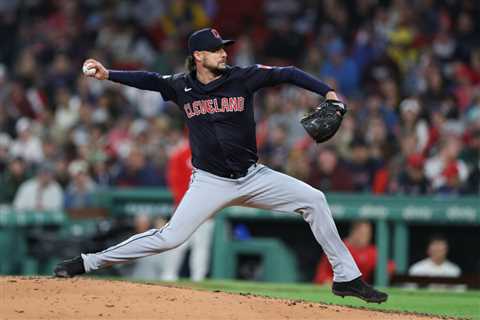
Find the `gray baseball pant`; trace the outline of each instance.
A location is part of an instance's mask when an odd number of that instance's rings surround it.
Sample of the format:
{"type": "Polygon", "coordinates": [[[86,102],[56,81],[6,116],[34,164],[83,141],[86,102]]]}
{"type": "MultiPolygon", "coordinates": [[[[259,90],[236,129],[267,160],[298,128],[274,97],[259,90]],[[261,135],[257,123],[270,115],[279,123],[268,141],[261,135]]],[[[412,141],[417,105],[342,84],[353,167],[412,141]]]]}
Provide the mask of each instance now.
{"type": "Polygon", "coordinates": [[[86,272],[103,268],[108,266],[159,253],[175,248],[184,243],[201,224],[223,208],[230,206],[244,206],[282,212],[296,212],[302,215],[305,221],[309,223],[311,229],[316,239],[322,247],[332,266],[334,274],[334,281],[339,282],[349,281],[360,276],[360,272],[350,253],[340,238],[325,197],[322,192],[297,179],[273,170],[263,165],[259,164],[250,167],[246,176],[238,179],[231,179],[220,177],[199,169],[194,169],[190,186],[169,222],[162,229],[154,229],[133,236],[127,240],[98,253],[88,254],[82,254],[86,272]]]}

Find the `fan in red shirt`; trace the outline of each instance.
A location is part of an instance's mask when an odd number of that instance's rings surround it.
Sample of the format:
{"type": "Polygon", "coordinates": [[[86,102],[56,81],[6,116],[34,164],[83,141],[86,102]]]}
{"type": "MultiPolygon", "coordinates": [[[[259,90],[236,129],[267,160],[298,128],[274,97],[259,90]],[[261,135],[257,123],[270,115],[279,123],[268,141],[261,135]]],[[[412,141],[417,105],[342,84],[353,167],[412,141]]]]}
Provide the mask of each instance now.
{"type": "Polygon", "coordinates": [[[191,156],[191,152],[188,141],[184,138],[177,148],[175,148],[170,157],[168,163],[167,180],[169,188],[172,193],[173,198],[175,207],[179,204],[185,193],[188,189],[191,175],[192,171],[191,156]]]}
{"type": "MultiPolygon", "coordinates": [[[[371,244],[372,234],[372,227],[370,223],[366,221],[358,221],[352,225],[349,236],[343,240],[352,255],[362,274],[362,278],[367,282],[372,283],[373,277],[377,259],[377,250],[375,245],[371,244]]],[[[314,282],[318,284],[329,284],[332,282],[333,274],[331,266],[327,259],[328,258],[324,255],[318,264],[315,277],[314,282]]],[[[394,273],[394,264],[390,261],[388,265],[389,274],[394,273]]]]}

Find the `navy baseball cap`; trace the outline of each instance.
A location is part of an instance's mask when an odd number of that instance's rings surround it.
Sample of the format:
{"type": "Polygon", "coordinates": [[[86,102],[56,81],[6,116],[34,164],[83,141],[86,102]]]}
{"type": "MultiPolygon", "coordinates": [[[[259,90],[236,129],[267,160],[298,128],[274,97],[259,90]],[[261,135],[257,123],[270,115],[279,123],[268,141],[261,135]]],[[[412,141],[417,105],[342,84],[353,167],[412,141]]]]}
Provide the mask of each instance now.
{"type": "Polygon", "coordinates": [[[220,35],[216,29],[210,28],[206,28],[194,32],[188,39],[188,47],[190,55],[195,51],[211,51],[227,45],[233,44],[235,40],[226,40],[222,39],[220,35]]]}

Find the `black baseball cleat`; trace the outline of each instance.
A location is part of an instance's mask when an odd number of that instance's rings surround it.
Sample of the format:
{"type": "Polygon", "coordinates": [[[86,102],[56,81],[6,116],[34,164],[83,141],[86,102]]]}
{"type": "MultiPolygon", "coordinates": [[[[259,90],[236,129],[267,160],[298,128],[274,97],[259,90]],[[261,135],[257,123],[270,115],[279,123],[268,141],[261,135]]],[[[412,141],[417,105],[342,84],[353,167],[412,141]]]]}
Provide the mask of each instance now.
{"type": "Polygon", "coordinates": [[[56,277],[65,278],[69,278],[73,277],[77,275],[85,274],[85,270],[82,257],[78,256],[69,260],[66,260],[60,263],[55,267],[54,272],[54,273],[56,277]]]}
{"type": "Polygon", "coordinates": [[[381,303],[385,302],[388,298],[388,294],[377,290],[362,280],[361,277],[355,279],[347,282],[333,282],[332,289],[333,294],[343,297],[347,296],[351,296],[359,298],[367,302],[372,303],[381,303]]]}

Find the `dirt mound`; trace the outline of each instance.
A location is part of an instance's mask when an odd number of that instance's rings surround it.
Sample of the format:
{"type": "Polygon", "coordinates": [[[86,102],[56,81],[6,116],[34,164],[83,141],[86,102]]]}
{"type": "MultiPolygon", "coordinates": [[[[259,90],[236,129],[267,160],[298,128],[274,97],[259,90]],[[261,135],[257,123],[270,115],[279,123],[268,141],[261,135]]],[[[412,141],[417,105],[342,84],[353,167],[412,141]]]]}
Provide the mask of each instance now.
{"type": "Polygon", "coordinates": [[[0,319],[6,319],[155,319],[209,319],[327,319],[433,319],[427,317],[377,312],[305,302],[296,302],[288,300],[273,299],[244,295],[237,295],[220,292],[210,292],[156,285],[142,284],[119,281],[110,281],[85,278],[61,279],[38,277],[29,278],[21,277],[0,277],[0,319]]]}

